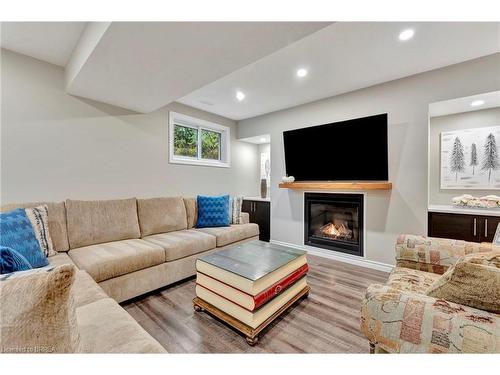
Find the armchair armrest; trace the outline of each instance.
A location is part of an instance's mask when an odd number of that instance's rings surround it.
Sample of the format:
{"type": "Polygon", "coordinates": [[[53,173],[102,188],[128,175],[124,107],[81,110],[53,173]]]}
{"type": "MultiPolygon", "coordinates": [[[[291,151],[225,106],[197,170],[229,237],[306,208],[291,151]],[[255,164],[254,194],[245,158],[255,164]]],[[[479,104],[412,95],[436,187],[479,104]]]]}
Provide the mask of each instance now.
{"type": "Polygon", "coordinates": [[[371,343],[379,349],[392,353],[500,353],[500,316],[491,313],[412,292],[405,292],[386,286],[374,284],[369,287],[362,305],[361,318],[361,329],[371,343]]]}
{"type": "Polygon", "coordinates": [[[241,212],[241,224],[248,224],[249,222],[249,213],[245,212],[241,212]]]}
{"type": "Polygon", "coordinates": [[[460,257],[472,253],[492,251],[492,243],[476,243],[457,240],[403,234],[398,237],[395,248],[396,266],[415,269],[440,274],[444,273],[447,269],[455,264],[460,257]]]}

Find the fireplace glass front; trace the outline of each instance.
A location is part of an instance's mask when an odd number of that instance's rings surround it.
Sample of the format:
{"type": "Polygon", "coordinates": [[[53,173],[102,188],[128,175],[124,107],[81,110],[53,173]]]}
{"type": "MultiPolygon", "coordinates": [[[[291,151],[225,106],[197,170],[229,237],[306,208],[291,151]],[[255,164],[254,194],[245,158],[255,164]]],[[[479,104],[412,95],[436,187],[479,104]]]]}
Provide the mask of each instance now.
{"type": "Polygon", "coordinates": [[[305,231],[305,245],[313,246],[359,256],[363,256],[363,194],[340,194],[318,193],[305,193],[304,217],[305,231]]]}

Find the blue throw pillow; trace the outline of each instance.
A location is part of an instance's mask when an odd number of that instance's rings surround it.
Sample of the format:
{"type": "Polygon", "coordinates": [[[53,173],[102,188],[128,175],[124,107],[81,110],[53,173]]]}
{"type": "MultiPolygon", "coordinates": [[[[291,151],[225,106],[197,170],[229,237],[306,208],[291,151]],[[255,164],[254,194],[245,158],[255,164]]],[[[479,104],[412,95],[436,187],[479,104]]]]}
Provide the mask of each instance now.
{"type": "Polygon", "coordinates": [[[48,265],[48,261],[42,250],[33,230],[32,225],[24,209],[19,208],[5,213],[0,213],[0,246],[7,247],[14,250],[25,258],[29,263],[32,268],[38,268],[48,265]]]}
{"type": "Polygon", "coordinates": [[[3,274],[32,269],[31,265],[25,257],[14,250],[8,247],[0,246],[0,274],[3,274]]]}
{"type": "Polygon", "coordinates": [[[225,195],[223,196],[198,196],[197,199],[198,212],[197,223],[197,228],[230,226],[229,207],[229,195],[225,195]]]}

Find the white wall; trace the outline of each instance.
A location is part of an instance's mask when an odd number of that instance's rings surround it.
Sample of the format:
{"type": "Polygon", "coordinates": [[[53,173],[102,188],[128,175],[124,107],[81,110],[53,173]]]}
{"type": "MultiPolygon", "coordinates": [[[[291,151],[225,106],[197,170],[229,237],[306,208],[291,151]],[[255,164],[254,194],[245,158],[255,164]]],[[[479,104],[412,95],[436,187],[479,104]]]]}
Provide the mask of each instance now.
{"type": "Polygon", "coordinates": [[[482,58],[341,95],[242,121],[238,125],[238,136],[243,138],[263,134],[271,134],[271,217],[271,239],[303,246],[303,193],[279,188],[278,183],[285,173],[283,153],[282,134],[284,130],[298,128],[387,112],[389,117],[389,177],[394,189],[389,192],[368,192],[366,203],[366,259],[389,264],[394,264],[394,243],[398,233],[427,234],[428,158],[428,105],[432,102],[498,90],[500,86],[500,53],[482,58]]]}
{"type": "MultiPolygon", "coordinates": [[[[260,178],[262,179],[265,174],[265,168],[264,171],[261,167],[261,163],[260,158],[262,153],[265,153],[270,155],[270,143],[259,144],[259,162],[260,178]]],[[[270,191],[271,187],[270,185],[272,182],[270,176],[267,181],[267,190],[266,197],[270,197],[270,191]]]]}
{"type": "Polygon", "coordinates": [[[155,112],[144,115],[69,95],[64,92],[64,73],[62,68],[2,49],[1,82],[2,95],[1,122],[1,202],[6,203],[37,200],[62,200],[66,198],[97,199],[137,196],[155,196],[213,194],[229,193],[254,196],[259,194],[259,158],[257,145],[235,141],[236,125],[234,121],[175,103],[155,112]],[[168,109],[231,127],[231,168],[221,168],[168,164],[168,109]]]}
{"type": "Polygon", "coordinates": [[[481,196],[491,194],[499,194],[499,192],[493,190],[451,189],[440,189],[440,134],[443,132],[483,127],[500,126],[500,107],[449,115],[445,116],[434,117],[430,118],[429,131],[429,204],[440,204],[451,205],[451,198],[464,194],[470,194],[476,196],[481,196]]]}

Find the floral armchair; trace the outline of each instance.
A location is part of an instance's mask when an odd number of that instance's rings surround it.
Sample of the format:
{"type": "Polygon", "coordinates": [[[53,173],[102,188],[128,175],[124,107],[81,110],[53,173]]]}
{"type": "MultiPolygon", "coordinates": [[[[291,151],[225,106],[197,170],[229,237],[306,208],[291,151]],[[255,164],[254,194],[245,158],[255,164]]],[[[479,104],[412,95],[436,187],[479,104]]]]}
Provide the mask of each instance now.
{"type": "MultiPolygon", "coordinates": [[[[400,235],[396,242],[396,266],[385,285],[374,284],[369,287],[362,305],[361,318],[361,329],[370,342],[371,352],[406,353],[500,353],[500,315],[471,307],[428,296],[426,293],[429,288],[448,268],[452,266],[464,255],[495,250],[492,244],[480,244],[454,240],[408,235],[400,235]]],[[[500,292],[500,285],[495,284],[494,296],[500,292]]]]}

